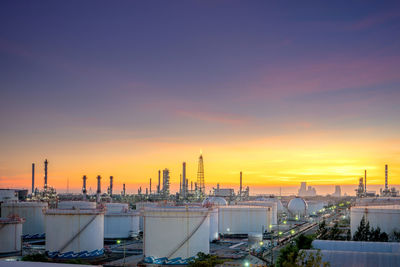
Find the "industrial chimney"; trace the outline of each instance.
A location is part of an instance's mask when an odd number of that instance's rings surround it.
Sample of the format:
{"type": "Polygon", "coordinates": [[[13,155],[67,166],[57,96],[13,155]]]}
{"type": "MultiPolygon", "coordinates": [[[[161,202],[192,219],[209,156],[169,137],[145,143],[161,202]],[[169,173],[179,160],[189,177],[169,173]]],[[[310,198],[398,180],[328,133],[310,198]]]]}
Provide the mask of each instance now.
{"type": "Polygon", "coordinates": [[[96,202],[99,203],[100,203],[101,186],[101,177],[99,174],[97,177],[97,187],[96,202]]]}
{"type": "Polygon", "coordinates": [[[185,198],[186,194],[186,190],[187,186],[186,185],[186,162],[183,162],[182,167],[182,183],[183,195],[185,198]]]}
{"type": "Polygon", "coordinates": [[[240,172],[240,190],[239,188],[240,199],[242,196],[242,172],[240,172]]]}
{"type": "Polygon", "coordinates": [[[32,196],[34,193],[34,184],[35,180],[34,182],[35,178],[35,165],[36,164],[32,163],[32,196]]]}
{"type": "Polygon", "coordinates": [[[150,177],[149,185],[150,195],[152,192],[152,180],[150,177]]]}
{"type": "Polygon", "coordinates": [[[158,170],[158,180],[157,193],[160,194],[160,180],[161,172],[162,171],[158,170]]]}
{"type": "Polygon", "coordinates": [[[112,196],[113,188],[113,176],[110,176],[110,181],[109,192],[110,196],[112,196]]]}
{"type": "Polygon", "coordinates": [[[367,171],[365,170],[364,178],[365,180],[365,184],[364,185],[365,189],[364,190],[365,194],[367,194],[367,171]]]}
{"type": "Polygon", "coordinates": [[[85,200],[87,199],[87,195],[86,182],[87,178],[85,174],[83,177],[83,189],[82,187],[83,199],[85,200]]]}
{"type": "Polygon", "coordinates": [[[123,196],[125,196],[126,195],[125,182],[123,185],[123,196]]]}
{"type": "Polygon", "coordinates": [[[385,168],[385,191],[388,191],[388,166],[386,163],[385,168]]]}
{"type": "Polygon", "coordinates": [[[47,169],[48,163],[47,158],[44,163],[45,165],[45,169],[44,184],[44,189],[47,190],[47,169]]]}

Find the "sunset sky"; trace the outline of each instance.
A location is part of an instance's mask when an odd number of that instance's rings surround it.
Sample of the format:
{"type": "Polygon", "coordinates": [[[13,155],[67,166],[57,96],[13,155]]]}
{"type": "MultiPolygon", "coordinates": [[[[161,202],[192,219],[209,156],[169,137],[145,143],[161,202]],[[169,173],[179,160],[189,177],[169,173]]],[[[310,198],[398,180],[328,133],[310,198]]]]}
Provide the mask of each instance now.
{"type": "MultiPolygon", "coordinates": [[[[116,191],[120,191],[125,181],[129,192],[135,192],[140,185],[145,189],[151,176],[155,186],[158,169],[170,168],[174,191],[178,187],[182,161],[187,161],[189,180],[195,180],[199,153],[203,150],[206,184],[209,189],[219,182],[222,187],[238,186],[239,172],[243,171],[245,185],[249,185],[252,193],[276,193],[279,187],[296,188],[302,180],[312,185],[356,184],[366,168],[370,184],[384,184],[384,164],[389,164],[389,184],[400,185],[400,1],[294,1],[290,2],[274,1],[174,1],[0,1],[0,188],[30,188],[31,164],[36,163],[37,186],[43,187],[43,160],[49,159],[49,183],[61,192],[66,190],[68,178],[71,191],[80,191],[82,175],[87,174],[89,187],[95,188],[95,176],[103,176],[103,192],[111,174],[115,177],[116,191]]],[[[331,185],[324,193],[334,191],[331,185]]]]}

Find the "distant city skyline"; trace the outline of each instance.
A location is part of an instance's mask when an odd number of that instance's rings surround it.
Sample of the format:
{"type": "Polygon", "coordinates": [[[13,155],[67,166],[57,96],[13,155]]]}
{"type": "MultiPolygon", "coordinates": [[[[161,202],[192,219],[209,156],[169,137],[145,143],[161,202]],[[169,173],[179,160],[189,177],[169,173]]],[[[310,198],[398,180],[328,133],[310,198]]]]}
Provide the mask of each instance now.
{"type": "Polygon", "coordinates": [[[356,185],[365,168],[368,172],[368,186],[384,184],[384,165],[389,164],[389,185],[400,185],[400,34],[400,1],[354,2],[343,1],[325,2],[318,1],[291,3],[290,7],[280,2],[244,1],[117,1],[56,1],[0,1],[0,137],[0,187],[31,188],[31,163],[36,163],[36,184],[43,187],[43,160],[49,159],[49,185],[59,189],[66,188],[67,180],[71,191],[81,188],[83,174],[88,176],[88,188],[95,188],[95,177],[101,174],[103,187],[108,176],[115,176],[115,192],[120,192],[124,182],[129,190],[146,185],[150,176],[155,182],[158,169],[170,168],[172,192],[177,190],[183,161],[187,162],[187,178],[196,182],[198,152],[203,149],[206,190],[219,184],[224,187],[239,185],[239,172],[243,170],[243,186],[249,186],[251,194],[264,188],[282,186],[297,188],[303,180],[313,187],[332,185],[331,194],[335,185],[356,185]]]}

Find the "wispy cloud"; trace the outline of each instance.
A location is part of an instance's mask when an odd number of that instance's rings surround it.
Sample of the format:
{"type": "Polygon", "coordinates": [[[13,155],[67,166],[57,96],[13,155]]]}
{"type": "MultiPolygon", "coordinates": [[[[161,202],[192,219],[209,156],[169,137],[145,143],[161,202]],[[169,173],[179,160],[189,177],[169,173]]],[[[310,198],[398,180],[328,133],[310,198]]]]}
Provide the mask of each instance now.
{"type": "Polygon", "coordinates": [[[195,119],[208,122],[212,122],[221,124],[232,125],[236,126],[243,125],[249,123],[250,119],[239,115],[236,115],[224,113],[211,112],[195,111],[184,110],[180,109],[181,110],[175,110],[175,112],[178,116],[187,117],[185,118],[195,119]]]}

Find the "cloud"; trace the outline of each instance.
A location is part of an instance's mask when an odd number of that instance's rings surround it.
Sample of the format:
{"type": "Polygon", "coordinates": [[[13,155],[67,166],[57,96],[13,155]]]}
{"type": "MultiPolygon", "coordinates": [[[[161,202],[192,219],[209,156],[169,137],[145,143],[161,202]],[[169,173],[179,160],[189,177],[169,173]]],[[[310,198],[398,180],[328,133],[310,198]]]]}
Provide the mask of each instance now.
{"type": "Polygon", "coordinates": [[[223,124],[236,126],[243,125],[249,123],[249,119],[242,116],[230,114],[222,113],[210,112],[196,111],[180,110],[182,109],[178,110],[175,110],[175,112],[178,116],[209,122],[211,122],[223,124]]]}

